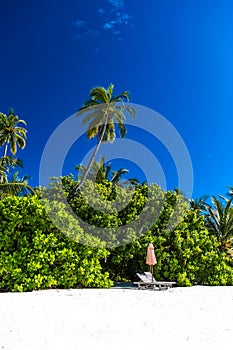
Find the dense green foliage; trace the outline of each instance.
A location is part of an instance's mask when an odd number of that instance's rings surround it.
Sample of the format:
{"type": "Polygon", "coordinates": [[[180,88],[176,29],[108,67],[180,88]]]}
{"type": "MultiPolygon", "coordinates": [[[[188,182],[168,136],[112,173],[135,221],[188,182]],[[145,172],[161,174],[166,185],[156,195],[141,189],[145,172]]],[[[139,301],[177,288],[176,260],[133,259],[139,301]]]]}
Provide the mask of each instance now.
{"type": "Polygon", "coordinates": [[[69,226],[67,226],[67,235],[61,234],[48,217],[44,207],[40,200],[36,196],[30,197],[11,197],[9,196],[0,202],[0,288],[9,291],[27,291],[39,289],[54,288],[68,288],[80,286],[87,287],[107,287],[112,284],[108,277],[108,273],[102,273],[102,270],[99,259],[103,259],[107,253],[104,248],[93,249],[87,245],[79,244],[80,237],[83,233],[81,228],[78,228],[66,216],[61,203],[54,203],[53,211],[65,221],[69,220],[69,226]]]}
{"type": "Polygon", "coordinates": [[[84,173],[82,180],[78,181],[71,175],[51,179],[50,188],[32,189],[27,182],[28,176],[18,177],[18,173],[12,174],[10,170],[23,164],[16,156],[17,147],[23,149],[26,144],[26,129],[21,125],[26,125],[25,121],[18,118],[12,111],[7,115],[0,113],[0,147],[3,151],[0,157],[0,290],[13,291],[27,291],[50,288],[95,287],[108,287],[113,285],[113,281],[134,280],[136,271],[149,269],[145,262],[147,248],[149,243],[153,243],[157,259],[154,271],[156,279],[176,281],[178,286],[190,286],[194,284],[219,285],[233,285],[233,188],[229,187],[228,199],[221,196],[212,198],[212,204],[206,204],[207,196],[196,200],[186,200],[178,190],[165,192],[157,184],[140,184],[137,179],[128,179],[128,182],[121,182],[122,175],[128,172],[127,169],[112,170],[110,164],[106,165],[103,158],[99,164],[93,160],[102,142],[113,142],[116,136],[114,122],[115,120],[121,137],[126,133],[124,112],[134,116],[134,110],[123,104],[115,106],[115,102],[122,102],[129,99],[128,91],[113,97],[113,84],[107,89],[98,87],[91,90],[90,98],[79,111],[86,113],[83,122],[89,124],[87,131],[88,139],[97,136],[98,142],[87,168],[81,165],[75,168],[84,173]],[[102,108],[93,108],[99,104],[102,108]],[[89,180],[84,181],[89,173],[89,180]]]}
{"type": "MultiPolygon", "coordinates": [[[[155,277],[159,280],[163,279],[177,281],[178,285],[185,286],[196,284],[223,285],[233,285],[233,271],[228,261],[225,253],[221,251],[221,245],[217,238],[206,229],[204,216],[200,214],[198,209],[191,209],[187,201],[176,191],[165,192],[158,186],[153,184],[149,186],[145,184],[131,188],[133,195],[129,194],[129,187],[117,187],[107,181],[100,184],[95,184],[90,181],[86,181],[83,193],[91,193],[91,203],[79,192],[74,200],[70,196],[70,205],[79,217],[95,227],[110,228],[104,237],[104,232],[100,238],[106,240],[109,245],[108,249],[110,253],[106,263],[102,261],[103,269],[110,274],[112,280],[135,280],[135,271],[149,269],[145,264],[145,258],[147,247],[151,241],[154,245],[158,263],[155,267],[155,277]],[[143,225],[146,230],[140,235],[141,226],[137,225],[130,230],[125,230],[123,238],[118,236],[114,228],[128,224],[140,217],[143,208],[147,214],[143,216],[143,225]],[[124,210],[111,210],[112,202],[119,197],[124,210]],[[145,210],[148,203],[151,205],[145,210]]],[[[68,199],[74,185],[74,179],[71,175],[60,179],[68,199]]],[[[54,181],[49,192],[51,197],[59,200],[58,182],[54,181]]]]}
{"type": "Polygon", "coordinates": [[[75,198],[69,197],[73,190],[75,182],[72,176],[66,176],[57,181],[53,181],[49,190],[45,190],[49,207],[36,196],[26,197],[9,196],[0,201],[0,288],[9,291],[27,291],[35,289],[83,287],[107,287],[112,285],[112,280],[135,280],[135,271],[148,269],[145,263],[146,248],[151,241],[154,245],[158,263],[155,267],[155,277],[159,280],[169,280],[176,281],[179,286],[189,286],[194,284],[223,285],[233,285],[233,271],[227,260],[225,252],[221,251],[219,242],[205,227],[204,218],[197,210],[189,208],[189,204],[175,191],[164,192],[158,185],[142,185],[131,188],[133,194],[129,192],[129,187],[116,187],[108,181],[97,185],[87,180],[83,188],[91,195],[92,203],[88,202],[86,198],[79,191],[75,198]],[[108,228],[107,232],[99,236],[87,228],[77,225],[77,221],[65,209],[64,198],[69,198],[70,206],[82,220],[96,228],[108,228]],[[137,220],[143,210],[148,211],[148,215],[143,216],[143,223],[145,231],[140,234],[136,226],[124,231],[124,236],[119,236],[115,228],[121,227],[137,220]],[[112,204],[118,197],[124,209],[120,210],[111,208],[112,204]],[[55,214],[57,222],[52,222],[48,215],[49,210],[55,214]],[[59,183],[64,185],[63,199],[58,187],[59,183]],[[59,232],[59,219],[66,231],[59,232]],[[101,240],[106,241],[109,247],[105,248],[101,240]],[[144,210],[149,202],[149,209],[144,210]]]}
{"type": "MultiPolygon", "coordinates": [[[[129,279],[132,280],[135,276],[135,271],[140,270],[144,271],[149,269],[145,262],[147,248],[149,241],[154,244],[157,259],[157,263],[154,268],[155,278],[158,280],[167,280],[176,281],[179,286],[190,286],[194,284],[221,285],[233,285],[233,269],[228,263],[226,256],[224,252],[219,251],[219,244],[216,238],[208,232],[205,226],[203,217],[200,217],[196,211],[188,210],[184,215],[183,219],[174,230],[167,230],[164,225],[160,220],[143,236],[130,244],[112,250],[107,263],[106,270],[110,272],[110,276],[115,280],[129,279]]],[[[166,215],[172,208],[168,201],[162,215],[166,215]]]]}

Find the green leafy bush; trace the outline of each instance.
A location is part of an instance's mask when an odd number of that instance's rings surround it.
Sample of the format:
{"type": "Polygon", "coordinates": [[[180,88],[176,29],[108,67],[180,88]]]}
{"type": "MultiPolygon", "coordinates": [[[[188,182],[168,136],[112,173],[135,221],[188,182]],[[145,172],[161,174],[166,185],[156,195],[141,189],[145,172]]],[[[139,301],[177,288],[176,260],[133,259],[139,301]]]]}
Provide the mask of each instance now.
{"type": "Polygon", "coordinates": [[[195,284],[218,285],[233,285],[233,268],[228,264],[227,255],[219,250],[219,244],[216,238],[212,235],[210,235],[204,224],[204,218],[199,216],[196,211],[189,210],[184,201],[179,204],[179,214],[176,218],[178,225],[173,227],[173,229],[168,229],[171,222],[169,219],[174,212],[174,199],[179,201],[177,193],[169,193],[167,197],[163,212],[148,232],[144,235],[130,244],[113,249],[106,263],[105,270],[109,272],[112,279],[117,280],[135,280],[135,271],[140,270],[145,271],[149,269],[149,266],[145,264],[147,247],[151,241],[154,245],[157,259],[157,263],[154,268],[154,272],[156,280],[167,280],[176,281],[178,286],[190,286],[195,284]]]}
{"type": "Polygon", "coordinates": [[[55,179],[41,200],[37,196],[29,197],[8,197],[0,201],[0,288],[9,291],[27,291],[36,289],[55,288],[88,287],[108,287],[113,284],[112,280],[135,280],[135,271],[150,269],[145,263],[147,247],[150,242],[154,244],[157,261],[154,270],[156,280],[169,280],[176,281],[179,286],[190,286],[194,284],[219,285],[233,285],[233,270],[225,253],[220,250],[218,240],[210,234],[204,224],[204,217],[199,215],[197,211],[191,208],[178,191],[164,191],[157,185],[137,185],[131,194],[128,188],[117,188],[107,181],[95,185],[87,181],[83,190],[95,195],[90,196],[91,203],[79,191],[74,199],[71,194],[75,185],[74,179],[70,176],[65,176],[59,180],[55,179]],[[142,210],[144,214],[141,224],[124,231],[118,237],[116,228],[135,221],[141,216],[142,210]],[[80,226],[78,220],[73,217],[74,213],[87,224],[80,226]],[[120,202],[121,210],[113,207],[111,201],[120,202]],[[114,247],[107,249],[104,240],[114,247]],[[96,227],[108,229],[97,231],[96,227]],[[121,245],[117,247],[118,243],[128,243],[121,245]]]}
{"type": "Polygon", "coordinates": [[[67,231],[66,235],[60,232],[51,221],[46,213],[44,204],[35,196],[31,197],[8,197],[0,201],[0,288],[9,291],[27,291],[50,288],[93,287],[108,287],[112,285],[107,272],[103,273],[100,262],[108,253],[104,247],[98,248],[93,248],[88,245],[88,234],[85,239],[85,234],[76,222],[72,222],[65,211],[63,203],[53,202],[51,210],[56,211],[56,217],[60,217],[63,222],[67,222],[67,231]],[[87,246],[79,243],[82,237],[82,242],[86,239],[87,246]]]}
{"type": "MultiPolygon", "coordinates": [[[[134,189],[133,195],[129,196],[128,188],[121,187],[116,195],[116,190],[112,184],[107,181],[96,185],[87,181],[83,190],[91,194],[92,203],[88,203],[84,196],[80,193],[73,199],[69,196],[74,186],[74,179],[70,176],[60,178],[68,198],[70,198],[70,205],[80,218],[97,227],[114,228],[132,222],[138,218],[144,209],[143,227],[135,226],[135,229],[126,230],[121,242],[129,242],[121,246],[109,249],[110,254],[106,262],[102,259],[103,270],[110,274],[110,278],[116,281],[123,280],[134,280],[136,270],[145,270],[149,268],[145,263],[147,247],[151,241],[154,245],[158,263],[154,269],[156,279],[176,281],[179,286],[190,286],[194,284],[223,285],[233,285],[233,270],[229,263],[225,254],[219,250],[219,244],[215,237],[209,233],[204,224],[204,218],[198,214],[198,210],[191,210],[189,204],[178,191],[163,191],[157,184],[145,185],[137,185],[134,189]],[[116,200],[118,195],[121,200],[123,210],[111,210],[111,200],[116,200]],[[141,227],[146,233],[140,236],[141,227]]],[[[112,230],[108,229],[107,243],[118,243],[119,239],[112,230]]],[[[52,186],[57,200],[58,198],[57,184],[55,180],[52,186]]]]}

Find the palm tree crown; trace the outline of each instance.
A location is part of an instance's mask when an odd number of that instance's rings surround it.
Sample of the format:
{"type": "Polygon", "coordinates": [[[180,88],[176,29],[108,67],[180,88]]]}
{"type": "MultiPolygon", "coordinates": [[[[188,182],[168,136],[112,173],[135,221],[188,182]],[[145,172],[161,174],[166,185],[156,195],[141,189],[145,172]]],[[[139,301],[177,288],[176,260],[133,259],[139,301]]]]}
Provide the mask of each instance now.
{"type": "Polygon", "coordinates": [[[206,225],[210,233],[214,234],[217,238],[220,244],[220,249],[226,251],[233,258],[233,250],[232,252],[233,244],[233,208],[232,206],[233,198],[228,199],[219,195],[220,199],[214,196],[212,198],[212,206],[207,204],[206,205],[207,212],[206,219],[206,225]]]}
{"type": "Polygon", "coordinates": [[[124,124],[125,120],[125,112],[133,116],[136,114],[133,108],[127,105],[124,105],[124,101],[129,102],[129,92],[126,91],[115,97],[113,96],[114,86],[115,85],[111,84],[107,90],[102,87],[96,87],[91,90],[90,95],[91,99],[87,100],[79,110],[78,115],[83,115],[83,111],[88,112],[82,123],[83,125],[89,123],[87,134],[88,139],[98,136],[98,141],[106,142],[110,141],[111,143],[115,141],[116,133],[114,122],[116,124],[119,131],[120,137],[124,137],[126,133],[126,129],[124,124]]]}
{"type": "Polygon", "coordinates": [[[196,210],[200,214],[204,214],[206,210],[207,206],[206,208],[208,196],[206,195],[205,195],[199,198],[193,199],[191,199],[189,200],[191,209],[196,210]]]}
{"type": "Polygon", "coordinates": [[[24,148],[26,144],[26,136],[27,130],[21,125],[20,124],[26,125],[26,122],[18,117],[13,111],[14,110],[10,110],[8,115],[6,115],[2,113],[0,113],[0,146],[4,146],[3,157],[5,157],[7,153],[8,145],[10,145],[10,152],[14,155],[15,155],[17,151],[17,147],[24,149],[24,148]]]}

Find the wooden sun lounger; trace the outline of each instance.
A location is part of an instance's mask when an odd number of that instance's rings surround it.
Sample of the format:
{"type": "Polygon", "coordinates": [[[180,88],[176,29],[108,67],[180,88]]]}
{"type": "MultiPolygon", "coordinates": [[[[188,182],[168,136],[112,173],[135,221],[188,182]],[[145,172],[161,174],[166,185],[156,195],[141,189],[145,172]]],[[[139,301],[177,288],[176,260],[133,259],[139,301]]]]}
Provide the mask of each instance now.
{"type": "Polygon", "coordinates": [[[137,284],[139,289],[156,288],[160,289],[159,290],[171,288],[172,286],[176,284],[176,282],[158,281],[156,281],[150,272],[148,272],[138,273],[140,272],[136,273],[140,280],[141,281],[135,282],[133,283],[136,284],[137,284]]]}

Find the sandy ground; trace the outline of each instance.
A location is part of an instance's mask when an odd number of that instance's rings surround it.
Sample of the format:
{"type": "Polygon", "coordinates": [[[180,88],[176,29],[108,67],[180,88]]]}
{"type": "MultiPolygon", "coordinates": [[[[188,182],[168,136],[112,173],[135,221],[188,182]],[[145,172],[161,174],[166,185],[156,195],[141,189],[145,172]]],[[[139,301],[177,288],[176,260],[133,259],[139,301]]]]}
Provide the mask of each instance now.
{"type": "Polygon", "coordinates": [[[26,293],[0,293],[0,349],[10,350],[57,349],[71,350],[76,349],[92,349],[96,350],[115,349],[217,349],[233,349],[233,287],[212,287],[196,286],[187,288],[175,288],[165,291],[151,291],[132,289],[117,289],[49,290],[26,293]]]}

